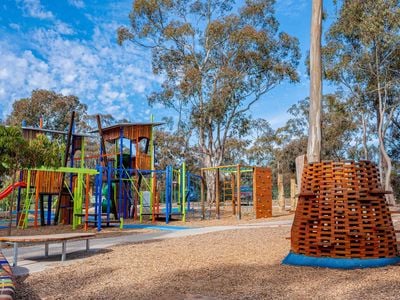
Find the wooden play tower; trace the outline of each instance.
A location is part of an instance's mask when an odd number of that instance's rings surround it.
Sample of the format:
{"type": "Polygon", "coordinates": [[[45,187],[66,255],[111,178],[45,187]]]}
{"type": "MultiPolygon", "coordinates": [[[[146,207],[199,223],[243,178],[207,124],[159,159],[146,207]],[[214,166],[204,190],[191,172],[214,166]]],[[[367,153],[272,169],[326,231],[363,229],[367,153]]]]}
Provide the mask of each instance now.
{"type": "MultiPolygon", "coordinates": [[[[122,123],[102,128],[100,118],[98,118],[98,132],[101,138],[100,160],[103,167],[108,167],[112,166],[111,181],[115,183],[114,197],[109,194],[108,199],[113,198],[111,209],[116,217],[120,218],[137,217],[137,210],[129,211],[132,205],[135,209],[139,202],[142,181],[144,172],[154,172],[154,159],[153,128],[164,123],[122,123]],[[106,149],[115,148],[108,154],[106,149]],[[105,147],[107,143],[110,147],[105,147]]],[[[151,196],[155,198],[155,175],[151,174],[150,184],[151,196]]],[[[107,181],[107,177],[103,177],[103,182],[107,181]]]]}

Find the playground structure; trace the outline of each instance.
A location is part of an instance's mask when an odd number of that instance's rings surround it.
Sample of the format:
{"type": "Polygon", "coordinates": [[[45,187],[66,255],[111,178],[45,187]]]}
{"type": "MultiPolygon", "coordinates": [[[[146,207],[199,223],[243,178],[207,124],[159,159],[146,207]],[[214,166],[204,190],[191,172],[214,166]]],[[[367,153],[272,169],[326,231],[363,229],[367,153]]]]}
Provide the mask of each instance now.
{"type": "Polygon", "coordinates": [[[395,232],[391,218],[391,214],[385,199],[386,192],[380,188],[378,171],[374,164],[368,161],[353,162],[328,162],[314,163],[306,165],[303,171],[301,189],[294,221],[291,232],[291,252],[285,259],[283,263],[294,265],[302,265],[339,268],[358,268],[383,266],[400,262],[396,241],[395,232]]]}
{"type": "Polygon", "coordinates": [[[147,216],[154,222],[159,218],[164,218],[167,224],[174,216],[186,221],[186,212],[190,210],[190,201],[192,197],[188,197],[192,188],[192,182],[197,176],[186,171],[185,162],[180,168],[176,169],[168,165],[165,170],[155,170],[153,130],[154,127],[162,125],[162,123],[123,123],[110,126],[102,129],[100,117],[98,120],[98,130],[93,132],[98,132],[100,136],[100,161],[97,167],[98,173],[95,180],[95,189],[97,208],[96,216],[103,216],[95,220],[99,229],[103,223],[107,224],[124,219],[132,218],[141,222],[147,216]]]}
{"type": "MultiPolygon", "coordinates": [[[[74,113],[71,117],[70,130],[66,132],[40,128],[22,127],[23,137],[29,141],[37,137],[38,134],[44,134],[52,136],[60,136],[67,139],[67,147],[64,156],[64,166],[56,169],[51,169],[41,168],[24,170],[20,171],[18,176],[20,185],[18,190],[17,203],[17,217],[16,219],[17,227],[24,228],[28,226],[31,205],[34,203],[34,226],[38,227],[40,214],[40,226],[50,225],[52,217],[54,218],[54,223],[72,224],[74,229],[83,222],[79,216],[82,212],[85,202],[85,209],[88,210],[91,185],[90,176],[97,174],[97,170],[85,168],[85,139],[92,137],[88,135],[73,133],[73,121],[74,113]],[[76,159],[76,154],[80,155],[79,159],[80,161],[79,166],[75,163],[76,159]],[[22,193],[21,187],[25,187],[25,194],[22,193]],[[66,166],[69,158],[69,167],[66,166]],[[55,209],[55,215],[51,214],[55,209]],[[57,202],[52,202],[55,198],[57,202]]],[[[88,217],[87,211],[85,217],[87,223],[88,217]]]]}
{"type": "Polygon", "coordinates": [[[62,138],[66,143],[66,151],[63,157],[63,166],[55,169],[41,167],[33,169],[21,170],[18,175],[18,182],[8,187],[0,193],[1,199],[9,196],[13,190],[17,188],[16,226],[25,229],[31,221],[35,227],[50,225],[53,219],[55,224],[71,224],[74,229],[83,223],[87,229],[90,224],[94,224],[100,231],[102,226],[118,222],[121,226],[123,220],[132,218],[141,222],[148,216],[154,223],[158,218],[164,218],[167,224],[172,218],[178,217],[185,221],[187,211],[194,211],[191,202],[200,200],[200,194],[196,189],[200,190],[199,176],[186,171],[185,163],[178,169],[168,166],[163,170],[155,170],[154,163],[153,127],[161,125],[163,123],[130,123],[118,124],[102,129],[100,117],[98,117],[98,125],[101,144],[97,153],[85,156],[86,140],[97,136],[84,134],[76,134],[73,129],[74,125],[74,115],[72,113],[69,132],[22,126],[23,137],[29,141],[34,139],[41,133],[53,138],[62,138]],[[94,168],[85,168],[85,165],[97,166],[94,168]]]}
{"type": "MultiPolygon", "coordinates": [[[[220,218],[221,214],[221,202],[224,208],[230,202],[232,209],[232,215],[236,215],[239,220],[242,216],[242,205],[247,203],[247,207],[253,206],[253,212],[256,218],[265,218],[272,217],[272,177],[271,168],[235,165],[228,166],[220,166],[201,169],[201,178],[205,178],[206,172],[215,172],[215,212],[216,218],[220,218]]],[[[202,180],[201,191],[202,215],[204,220],[206,212],[205,201],[205,192],[206,188],[205,180],[202,180]]],[[[207,203],[211,204],[208,198],[207,203]]],[[[211,215],[211,206],[210,213],[211,215]]]]}
{"type": "Polygon", "coordinates": [[[74,229],[83,224],[87,228],[91,224],[101,230],[102,226],[116,223],[122,226],[124,220],[131,219],[140,221],[149,220],[163,220],[167,223],[173,219],[178,218],[185,222],[188,213],[194,216],[198,213],[200,217],[205,218],[205,172],[216,171],[218,184],[215,191],[217,196],[216,213],[219,219],[221,204],[231,202],[233,214],[241,218],[243,204],[250,208],[253,204],[255,218],[272,217],[272,195],[271,170],[267,168],[240,166],[224,166],[201,169],[201,176],[187,172],[185,162],[178,169],[169,166],[161,170],[155,168],[153,129],[163,123],[150,122],[146,123],[122,123],[102,128],[100,116],[97,117],[98,129],[87,134],[74,133],[74,113],[72,113],[68,132],[22,126],[23,137],[29,141],[34,140],[40,133],[50,137],[65,140],[66,149],[62,159],[62,167],[55,169],[41,167],[33,169],[21,170],[18,175],[18,182],[0,193],[0,197],[7,197],[13,189],[17,189],[16,226],[25,229],[31,221],[35,227],[53,224],[71,224],[74,229]],[[99,137],[99,147],[87,155],[87,141],[91,139],[92,143],[99,137]]]}

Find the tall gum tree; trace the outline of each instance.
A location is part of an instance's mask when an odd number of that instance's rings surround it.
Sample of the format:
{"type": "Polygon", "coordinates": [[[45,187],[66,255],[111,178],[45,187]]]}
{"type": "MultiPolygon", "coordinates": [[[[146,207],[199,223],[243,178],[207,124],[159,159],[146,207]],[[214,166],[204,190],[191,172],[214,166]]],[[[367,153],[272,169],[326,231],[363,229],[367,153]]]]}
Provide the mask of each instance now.
{"type": "MultiPolygon", "coordinates": [[[[274,16],[274,0],[247,0],[240,9],[233,0],[135,0],[129,16],[131,27],[119,27],[118,34],[119,42],[131,41],[145,48],[151,49],[153,72],[163,79],[160,89],[149,96],[149,103],[162,103],[167,107],[174,108],[179,114],[178,129],[182,123],[190,126],[197,138],[203,166],[208,167],[220,165],[223,160],[226,142],[233,126],[240,127],[240,123],[246,120],[248,110],[269,91],[285,80],[292,82],[298,81],[297,67],[300,56],[298,45],[298,40],[278,30],[279,25],[274,16]]],[[[214,175],[210,172],[206,179],[208,187],[208,199],[213,200],[214,175]]]]}
{"type": "Polygon", "coordinates": [[[47,129],[60,130],[65,130],[68,128],[71,112],[76,111],[76,124],[80,127],[85,127],[84,120],[86,117],[87,106],[79,101],[78,97],[71,95],[66,96],[47,90],[40,89],[36,90],[33,90],[30,97],[16,100],[13,104],[12,111],[6,120],[7,125],[20,126],[23,121],[25,122],[26,126],[39,127],[39,121],[42,116],[43,118],[43,127],[47,129]]]}
{"type": "MultiPolygon", "coordinates": [[[[387,191],[392,191],[391,181],[392,163],[387,150],[388,143],[387,137],[395,123],[394,119],[400,108],[400,93],[399,89],[400,81],[399,71],[400,63],[400,0],[374,0],[356,1],[344,0],[339,11],[337,20],[333,23],[327,35],[327,44],[324,49],[325,71],[327,78],[344,88],[354,100],[354,106],[363,107],[360,111],[364,114],[374,115],[372,121],[375,120],[375,133],[378,141],[379,157],[379,166],[382,184],[387,191]]],[[[393,194],[387,194],[387,202],[393,205],[395,200],[393,194]]],[[[362,118],[364,128],[368,119],[362,118]]]]}
{"type": "Polygon", "coordinates": [[[310,95],[309,118],[309,126],[307,152],[307,161],[311,163],[320,161],[321,149],[321,110],[322,88],[322,75],[321,52],[322,17],[322,0],[313,0],[312,3],[311,29],[310,50],[310,95]]]}

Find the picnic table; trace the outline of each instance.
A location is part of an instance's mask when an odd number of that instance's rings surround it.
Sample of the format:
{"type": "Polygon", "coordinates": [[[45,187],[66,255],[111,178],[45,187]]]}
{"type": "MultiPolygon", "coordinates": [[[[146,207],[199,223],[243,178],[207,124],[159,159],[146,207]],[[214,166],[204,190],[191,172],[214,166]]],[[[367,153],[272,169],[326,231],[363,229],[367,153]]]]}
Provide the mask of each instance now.
{"type": "Polygon", "coordinates": [[[18,248],[19,244],[30,243],[45,243],[45,257],[48,257],[49,251],[49,247],[48,247],[50,243],[62,243],[62,250],[61,261],[66,261],[66,245],[67,241],[86,240],[86,251],[88,251],[90,247],[89,240],[95,236],[95,233],[63,233],[61,234],[35,235],[29,236],[12,236],[0,237],[0,242],[9,244],[13,244],[14,248],[13,253],[13,267],[17,266],[18,254],[18,248]]]}

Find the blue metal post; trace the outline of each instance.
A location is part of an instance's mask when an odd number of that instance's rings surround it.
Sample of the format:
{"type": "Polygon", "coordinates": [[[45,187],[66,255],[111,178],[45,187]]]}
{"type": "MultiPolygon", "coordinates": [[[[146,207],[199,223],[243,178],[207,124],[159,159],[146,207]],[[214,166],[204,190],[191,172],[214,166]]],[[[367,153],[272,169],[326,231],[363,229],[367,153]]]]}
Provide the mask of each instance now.
{"type": "Polygon", "coordinates": [[[190,185],[191,177],[189,171],[187,174],[187,190],[186,188],[187,195],[186,199],[187,203],[187,210],[189,213],[190,209],[190,197],[187,197],[190,195],[190,191],[191,183],[190,185]]]}
{"type": "MultiPolygon", "coordinates": [[[[20,210],[21,194],[21,187],[19,187],[18,190],[17,204],[16,213],[16,225],[18,228],[18,223],[20,215],[20,210]]],[[[20,183],[21,182],[23,178],[23,172],[21,169],[19,179],[20,183]]]]}
{"type": "MultiPolygon", "coordinates": [[[[72,168],[74,167],[74,163],[75,145],[75,135],[74,137],[75,130],[75,126],[73,123],[72,130],[72,141],[71,145],[70,162],[70,167],[72,168]]],[[[74,174],[70,173],[70,183],[69,181],[70,191],[74,192],[73,191],[73,175],[74,174]]],[[[68,214],[68,223],[71,224],[71,214],[68,214]]],[[[61,183],[61,189],[63,188],[64,184],[65,183],[61,183]]]]}
{"type": "MultiPolygon", "coordinates": [[[[132,202],[132,207],[134,202],[133,200],[134,194],[132,193],[133,189],[133,184],[130,179],[127,184],[127,189],[128,197],[127,201],[128,213],[128,218],[132,217],[134,217],[130,215],[131,209],[131,205],[130,205],[132,202]]],[[[129,140],[130,145],[129,152],[130,150],[129,166],[129,176],[132,176],[133,174],[132,169],[135,167],[132,165],[133,151],[133,145],[131,140],[129,140]],[[132,171],[132,175],[131,173],[132,171]]]]}
{"type": "Polygon", "coordinates": [[[129,168],[130,170],[133,166],[131,165],[132,161],[133,151],[132,142],[130,139],[130,159],[129,164],[129,168]]]}
{"type": "MultiPolygon", "coordinates": [[[[110,218],[111,199],[111,194],[112,184],[111,180],[112,166],[112,162],[108,162],[107,171],[107,197],[106,201],[107,205],[107,222],[109,222],[110,218]]],[[[118,216],[115,217],[118,218],[118,216]]]]}
{"type": "Polygon", "coordinates": [[[96,189],[96,196],[97,202],[96,200],[97,218],[97,230],[100,231],[101,231],[102,206],[101,207],[102,197],[102,175],[103,169],[100,164],[98,167],[99,174],[97,175],[96,176],[97,180],[96,189]]]}
{"type": "Polygon", "coordinates": [[[47,214],[47,225],[51,225],[51,211],[52,199],[52,195],[48,195],[47,214]]]}
{"type": "Polygon", "coordinates": [[[166,187],[165,195],[166,215],[166,225],[167,223],[168,225],[172,207],[172,195],[173,175],[173,170],[171,166],[167,166],[166,169],[166,187]]]}

